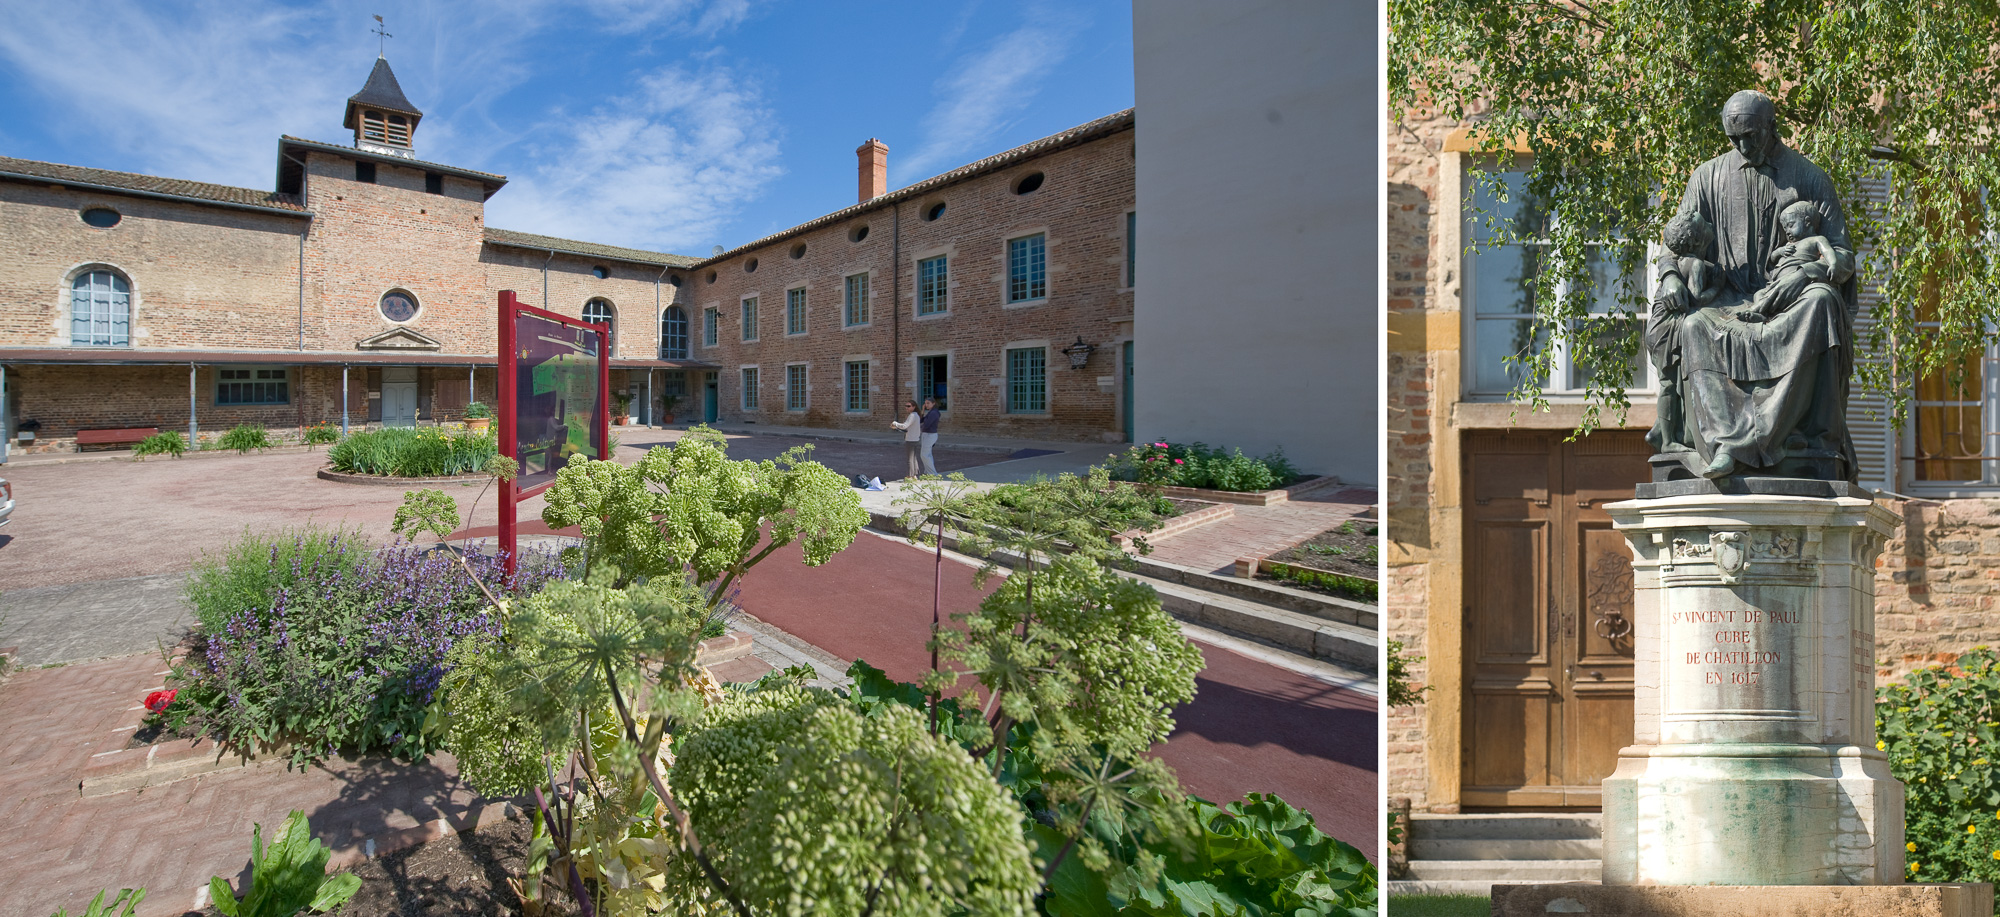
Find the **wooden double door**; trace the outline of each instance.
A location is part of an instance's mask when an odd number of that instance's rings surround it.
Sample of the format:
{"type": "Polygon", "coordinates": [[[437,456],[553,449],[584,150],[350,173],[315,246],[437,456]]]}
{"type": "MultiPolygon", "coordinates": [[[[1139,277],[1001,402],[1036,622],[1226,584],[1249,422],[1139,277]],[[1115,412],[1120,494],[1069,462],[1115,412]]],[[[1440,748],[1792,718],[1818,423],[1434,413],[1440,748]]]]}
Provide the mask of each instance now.
{"type": "Polygon", "coordinates": [[[1464,435],[1465,503],[1465,622],[1461,805],[1486,807],[1592,807],[1601,804],[1599,784],[1615,767],[1617,751],[1633,737],[1632,556],[1622,535],[1614,531],[1605,504],[1633,498],[1635,484],[1647,479],[1649,448],[1637,431],[1601,431],[1568,443],[1559,432],[1471,432],[1464,435]]]}

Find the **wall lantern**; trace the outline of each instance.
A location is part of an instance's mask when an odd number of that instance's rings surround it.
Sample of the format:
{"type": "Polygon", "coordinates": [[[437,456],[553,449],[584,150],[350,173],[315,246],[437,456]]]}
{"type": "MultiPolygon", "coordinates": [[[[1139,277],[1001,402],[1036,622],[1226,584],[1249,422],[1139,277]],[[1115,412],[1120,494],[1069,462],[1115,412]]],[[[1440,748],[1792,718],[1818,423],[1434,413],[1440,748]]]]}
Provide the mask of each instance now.
{"type": "Polygon", "coordinates": [[[1095,350],[1095,346],[1086,342],[1079,336],[1074,344],[1064,348],[1061,352],[1069,356],[1072,370],[1080,370],[1085,368],[1090,356],[1095,350]]]}

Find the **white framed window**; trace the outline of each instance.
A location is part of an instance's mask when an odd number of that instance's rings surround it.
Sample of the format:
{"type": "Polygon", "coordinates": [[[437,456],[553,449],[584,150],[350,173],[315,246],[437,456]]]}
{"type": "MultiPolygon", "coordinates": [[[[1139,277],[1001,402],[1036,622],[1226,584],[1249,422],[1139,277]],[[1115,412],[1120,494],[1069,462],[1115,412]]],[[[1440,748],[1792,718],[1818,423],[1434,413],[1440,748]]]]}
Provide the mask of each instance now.
{"type": "Polygon", "coordinates": [[[282,405],[290,403],[288,369],[280,367],[218,367],[216,372],[215,405],[282,405]]]}
{"type": "Polygon", "coordinates": [[[758,313],[759,301],[757,296],[745,297],[741,302],[741,340],[748,342],[758,340],[758,313]]]}
{"type": "Polygon", "coordinates": [[[1047,297],[1047,268],[1046,237],[1042,232],[1007,240],[1007,279],[1006,302],[1010,304],[1041,300],[1047,297]]]}
{"type": "MultiPolygon", "coordinates": [[[[1547,215],[1526,197],[1527,174],[1521,170],[1501,173],[1508,190],[1504,202],[1490,188],[1467,177],[1469,206],[1463,214],[1465,236],[1476,244],[1464,257],[1463,315],[1464,341],[1463,391],[1468,400],[1504,400],[1519,387],[1524,367],[1507,362],[1509,357],[1526,356],[1547,345],[1546,332],[1537,332],[1534,321],[1537,291],[1534,285],[1547,249],[1542,239],[1547,215]]],[[[1643,323],[1644,316],[1619,303],[1622,296],[1650,290],[1645,259],[1629,274],[1619,272],[1618,251],[1609,244],[1591,246],[1586,258],[1595,292],[1591,309],[1592,315],[1625,315],[1618,324],[1643,323]]],[[[1591,369],[1571,359],[1570,349],[1561,342],[1554,344],[1551,374],[1539,380],[1543,394],[1556,399],[1580,399],[1587,393],[1591,369]]],[[[1657,382],[1649,361],[1642,352],[1635,359],[1627,391],[1644,394],[1656,390],[1657,382]]],[[[1557,284],[1557,296],[1569,295],[1568,284],[1557,284]]],[[[1605,330],[1606,335],[1628,333],[1615,328],[1605,330]]]]}
{"type": "Polygon", "coordinates": [[[719,325],[719,312],[717,308],[710,307],[704,309],[703,320],[703,347],[716,347],[719,339],[718,333],[719,325]]]}
{"type": "Polygon", "coordinates": [[[806,293],[805,287],[786,290],[786,335],[791,336],[807,334],[806,293]]]}
{"type": "Polygon", "coordinates": [[[870,324],[869,305],[869,273],[863,272],[844,277],[844,326],[849,327],[861,326],[870,324]]]}
{"type": "Polygon", "coordinates": [[[120,274],[108,269],[96,269],[79,275],[71,282],[71,345],[76,346],[130,346],[131,290],[128,281],[120,274]]]}
{"type": "Polygon", "coordinates": [[[605,325],[609,331],[607,344],[611,352],[616,353],[616,331],[613,306],[609,301],[602,298],[592,298],[585,303],[582,313],[582,320],[587,323],[605,325]]]}
{"type": "Polygon", "coordinates": [[[672,360],[677,359],[687,359],[689,352],[689,324],[686,312],[679,305],[671,305],[662,313],[660,358],[672,360]]]}
{"type": "MultiPolygon", "coordinates": [[[[1904,429],[1900,453],[1901,481],[1908,492],[1929,495],[1962,496],[1991,495],[2000,485],[2000,422],[2000,349],[2000,344],[1989,344],[1981,357],[1970,359],[1955,372],[1942,372],[1917,380],[1904,429]]],[[[1937,328],[1936,322],[1918,322],[1918,328],[1937,328]]]]}
{"type": "Polygon", "coordinates": [[[1005,371],[1006,412],[1010,414],[1035,414],[1046,413],[1048,409],[1047,347],[1009,348],[1005,353],[1005,371]]]}
{"type": "Polygon", "coordinates": [[[870,388],[871,382],[871,362],[867,360],[846,361],[844,366],[845,386],[845,410],[850,413],[865,413],[871,410],[870,388]]]}
{"type": "Polygon", "coordinates": [[[746,411],[758,411],[759,385],[759,367],[742,367],[740,371],[741,387],[741,408],[746,411]]]}
{"type": "Polygon", "coordinates": [[[943,314],[948,312],[948,258],[944,254],[921,260],[917,263],[917,312],[918,316],[943,314]]]}
{"type": "Polygon", "coordinates": [[[808,409],[808,365],[799,363],[786,365],[786,381],[785,402],[786,410],[792,412],[802,412],[808,409]]]}

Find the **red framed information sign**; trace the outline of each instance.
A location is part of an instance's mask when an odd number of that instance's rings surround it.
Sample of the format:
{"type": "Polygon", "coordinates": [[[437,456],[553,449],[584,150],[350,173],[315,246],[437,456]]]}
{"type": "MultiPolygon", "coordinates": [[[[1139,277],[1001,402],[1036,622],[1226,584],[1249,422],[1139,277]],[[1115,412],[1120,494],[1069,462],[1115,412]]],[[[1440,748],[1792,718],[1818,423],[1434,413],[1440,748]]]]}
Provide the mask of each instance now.
{"type": "Polygon", "coordinates": [[[521,466],[516,480],[502,483],[499,537],[507,571],[514,571],[518,554],[518,503],[542,492],[555,482],[557,471],[578,454],[609,460],[609,326],[584,322],[520,303],[513,290],[499,292],[499,450],[521,466]]]}

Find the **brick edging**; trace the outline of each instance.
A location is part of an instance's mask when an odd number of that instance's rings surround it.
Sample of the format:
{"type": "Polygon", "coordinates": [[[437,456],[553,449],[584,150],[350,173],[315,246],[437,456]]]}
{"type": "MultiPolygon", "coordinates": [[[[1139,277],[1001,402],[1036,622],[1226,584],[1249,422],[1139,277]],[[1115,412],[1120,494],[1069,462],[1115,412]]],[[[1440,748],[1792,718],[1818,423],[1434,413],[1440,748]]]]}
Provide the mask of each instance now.
{"type": "Polygon", "coordinates": [[[1170,486],[1159,486],[1159,492],[1165,496],[1241,505],[1268,506],[1288,502],[1293,496],[1342,483],[1336,476],[1313,476],[1279,489],[1253,492],[1244,492],[1170,486]]]}
{"type": "Polygon", "coordinates": [[[319,469],[316,476],[321,479],[341,483],[380,486],[407,486],[431,484],[461,483],[476,482],[486,479],[488,475],[481,473],[440,477],[411,478],[388,476],[352,474],[336,472],[327,467],[319,469]]]}
{"type": "Polygon", "coordinates": [[[1149,541],[1186,531],[1193,528],[1230,518],[1234,515],[1233,505],[1226,503],[1216,503],[1210,506],[1171,518],[1159,528],[1148,532],[1137,529],[1129,529],[1113,537],[1113,541],[1123,547],[1129,547],[1136,538],[1143,537],[1149,541]]]}

